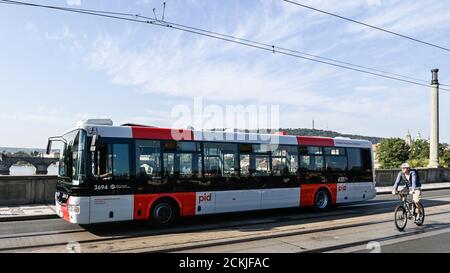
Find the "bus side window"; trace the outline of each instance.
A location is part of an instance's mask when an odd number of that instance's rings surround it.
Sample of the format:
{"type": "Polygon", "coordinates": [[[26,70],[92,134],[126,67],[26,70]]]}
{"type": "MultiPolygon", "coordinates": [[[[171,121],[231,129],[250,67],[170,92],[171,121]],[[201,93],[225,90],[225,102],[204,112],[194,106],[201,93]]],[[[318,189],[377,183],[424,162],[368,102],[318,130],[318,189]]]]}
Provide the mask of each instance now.
{"type": "Polygon", "coordinates": [[[206,177],[236,177],[238,174],[238,166],[239,162],[238,157],[237,144],[219,143],[204,143],[204,162],[205,168],[204,172],[206,177]]]}
{"type": "Polygon", "coordinates": [[[349,181],[354,182],[360,182],[362,174],[362,150],[359,148],[347,148],[348,159],[348,163],[349,181]]]}
{"type": "Polygon", "coordinates": [[[202,154],[201,147],[200,143],[196,142],[185,141],[177,142],[177,155],[176,159],[179,165],[179,174],[180,178],[202,178],[202,154]]]}
{"type": "Polygon", "coordinates": [[[175,154],[173,153],[165,153],[163,154],[164,168],[163,173],[165,177],[169,177],[174,176],[175,172],[175,154]]]}
{"type": "Polygon", "coordinates": [[[136,159],[137,165],[136,163],[137,171],[136,169],[137,176],[142,178],[157,179],[161,177],[161,145],[159,141],[153,141],[141,140],[136,142],[136,159]]]}
{"type": "Polygon", "coordinates": [[[323,183],[326,181],[324,173],[325,169],[325,163],[323,155],[322,156],[323,152],[321,147],[306,146],[299,146],[299,170],[300,178],[302,183],[323,183]]]}
{"type": "Polygon", "coordinates": [[[271,172],[270,165],[270,156],[268,155],[254,155],[255,159],[255,176],[269,176],[271,172]]]}
{"type": "Polygon", "coordinates": [[[92,165],[92,173],[94,177],[100,180],[104,181],[113,179],[123,180],[127,180],[130,178],[129,163],[129,144],[103,144],[98,147],[97,151],[91,153],[92,165]]]}
{"type": "Polygon", "coordinates": [[[254,171],[254,162],[252,165],[250,154],[241,154],[240,157],[240,177],[250,177],[254,171]]]}
{"type": "Polygon", "coordinates": [[[362,149],[362,158],[363,178],[361,182],[369,182],[373,181],[373,175],[372,170],[373,172],[372,159],[371,150],[369,149],[362,149]]]}
{"type": "Polygon", "coordinates": [[[112,156],[113,174],[114,179],[123,180],[129,180],[130,178],[129,152],[129,145],[127,144],[113,144],[112,156]]]}
{"type": "Polygon", "coordinates": [[[298,170],[298,150],[296,146],[277,146],[279,147],[272,152],[272,171],[274,176],[283,176],[296,175],[298,170]]]}
{"type": "Polygon", "coordinates": [[[101,180],[108,180],[112,179],[112,157],[110,153],[108,151],[111,149],[108,149],[110,145],[106,144],[100,144],[95,152],[91,152],[92,172],[93,176],[98,179],[101,180]]]}

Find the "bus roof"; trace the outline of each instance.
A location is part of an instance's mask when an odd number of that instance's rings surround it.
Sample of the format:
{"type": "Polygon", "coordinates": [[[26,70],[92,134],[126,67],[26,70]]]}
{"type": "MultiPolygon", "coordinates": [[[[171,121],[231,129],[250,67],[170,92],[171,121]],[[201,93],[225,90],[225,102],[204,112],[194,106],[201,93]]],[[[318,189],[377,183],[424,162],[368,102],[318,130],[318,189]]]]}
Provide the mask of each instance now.
{"type": "Polygon", "coordinates": [[[203,141],[208,142],[219,142],[263,144],[296,145],[315,146],[338,147],[347,147],[372,148],[372,142],[365,140],[359,140],[344,138],[334,138],[310,136],[297,136],[281,134],[267,134],[238,132],[218,131],[205,131],[185,129],[181,129],[159,128],[150,126],[127,124],[120,126],[113,126],[111,120],[93,119],[80,122],[77,124],[77,128],[86,130],[89,135],[97,134],[102,137],[113,138],[127,138],[142,139],[165,140],[203,141]]]}

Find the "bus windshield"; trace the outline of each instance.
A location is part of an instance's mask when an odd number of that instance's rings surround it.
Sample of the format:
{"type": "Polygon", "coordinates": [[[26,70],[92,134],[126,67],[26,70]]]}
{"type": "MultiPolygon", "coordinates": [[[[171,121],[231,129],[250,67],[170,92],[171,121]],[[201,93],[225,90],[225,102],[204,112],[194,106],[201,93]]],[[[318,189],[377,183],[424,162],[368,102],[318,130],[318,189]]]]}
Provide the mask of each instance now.
{"type": "Polygon", "coordinates": [[[85,179],[86,175],[85,169],[86,155],[86,132],[82,130],[77,130],[68,133],[63,136],[63,138],[65,141],[61,154],[59,162],[59,176],[65,180],[66,182],[70,182],[74,185],[79,185],[83,183],[85,179]]]}

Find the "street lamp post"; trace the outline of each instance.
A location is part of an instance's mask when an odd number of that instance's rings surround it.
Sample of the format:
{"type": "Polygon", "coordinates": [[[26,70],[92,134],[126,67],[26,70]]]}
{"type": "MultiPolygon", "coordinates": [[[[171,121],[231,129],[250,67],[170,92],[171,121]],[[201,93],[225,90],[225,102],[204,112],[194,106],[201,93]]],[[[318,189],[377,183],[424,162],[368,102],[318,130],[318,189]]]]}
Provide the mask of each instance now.
{"type": "Polygon", "coordinates": [[[438,75],[439,69],[432,69],[432,80],[431,85],[432,89],[431,110],[431,122],[430,143],[430,151],[429,168],[439,168],[439,86],[438,75]]]}

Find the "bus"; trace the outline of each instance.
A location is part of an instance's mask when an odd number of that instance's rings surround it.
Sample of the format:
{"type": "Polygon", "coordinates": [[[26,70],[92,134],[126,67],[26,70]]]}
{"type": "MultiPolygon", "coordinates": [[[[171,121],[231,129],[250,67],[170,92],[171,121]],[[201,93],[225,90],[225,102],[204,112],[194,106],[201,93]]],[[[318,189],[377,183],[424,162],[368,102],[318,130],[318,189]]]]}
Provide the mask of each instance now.
{"type": "Polygon", "coordinates": [[[372,146],[371,142],[362,140],[287,135],[283,133],[273,134],[264,134],[218,131],[203,131],[163,128],[129,124],[114,126],[110,119],[90,119],[78,123],[76,127],[59,136],[49,138],[47,148],[49,153],[53,142],[61,142],[62,149],[60,158],[55,197],[57,215],[70,223],[83,224],[141,220],[160,226],[172,225],[179,217],[247,211],[300,207],[311,207],[318,211],[325,211],[338,204],[358,202],[372,199],[376,196],[372,146]]]}

